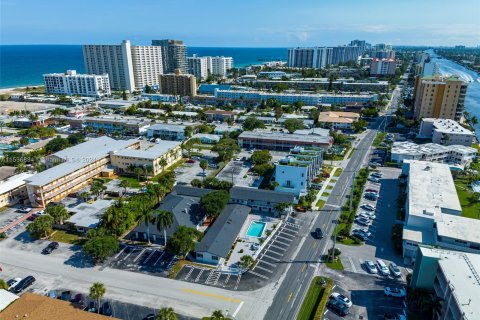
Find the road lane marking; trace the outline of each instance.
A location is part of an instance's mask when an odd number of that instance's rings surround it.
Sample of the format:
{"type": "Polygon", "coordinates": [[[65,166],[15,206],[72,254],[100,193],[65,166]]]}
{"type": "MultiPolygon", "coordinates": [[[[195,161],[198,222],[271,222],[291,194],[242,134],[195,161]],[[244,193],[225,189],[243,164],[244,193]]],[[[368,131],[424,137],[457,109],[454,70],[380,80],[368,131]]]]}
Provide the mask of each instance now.
{"type": "Polygon", "coordinates": [[[304,272],[306,270],[307,264],[303,264],[305,265],[303,266],[301,272],[304,272]]]}
{"type": "Polygon", "coordinates": [[[293,292],[291,292],[288,297],[288,301],[289,303],[293,294],[293,292]]]}
{"type": "Polygon", "coordinates": [[[317,244],[317,242],[314,242],[312,247],[315,248],[316,248],[317,244]]]}
{"type": "Polygon", "coordinates": [[[232,313],[233,318],[235,318],[237,314],[243,305],[244,303],[244,301],[241,301],[239,305],[233,314],[232,313]]]}
{"type": "Polygon", "coordinates": [[[185,288],[180,290],[187,293],[189,293],[204,296],[232,302],[236,303],[240,303],[243,301],[241,300],[224,296],[216,294],[206,292],[190,289],[185,288]]]}

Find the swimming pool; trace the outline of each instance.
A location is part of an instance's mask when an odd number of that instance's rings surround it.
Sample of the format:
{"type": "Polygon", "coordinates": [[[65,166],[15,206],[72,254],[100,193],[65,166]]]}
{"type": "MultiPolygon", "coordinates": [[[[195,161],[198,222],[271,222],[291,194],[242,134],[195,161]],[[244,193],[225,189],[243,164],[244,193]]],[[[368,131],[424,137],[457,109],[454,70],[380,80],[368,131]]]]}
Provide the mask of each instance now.
{"type": "Polygon", "coordinates": [[[266,224],[262,222],[257,221],[253,221],[250,225],[247,231],[247,236],[260,238],[262,235],[266,224]]]}

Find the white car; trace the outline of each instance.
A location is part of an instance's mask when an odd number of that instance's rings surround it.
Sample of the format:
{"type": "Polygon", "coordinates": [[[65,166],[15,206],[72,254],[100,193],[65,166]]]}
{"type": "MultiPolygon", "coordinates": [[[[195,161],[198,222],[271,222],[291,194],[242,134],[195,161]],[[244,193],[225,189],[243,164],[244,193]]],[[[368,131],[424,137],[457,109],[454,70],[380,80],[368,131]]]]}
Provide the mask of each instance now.
{"type": "Polygon", "coordinates": [[[356,218],[361,218],[370,219],[372,218],[368,215],[363,213],[360,213],[356,215],[356,218]]]}
{"type": "Polygon", "coordinates": [[[371,223],[370,219],[362,217],[359,217],[355,219],[355,222],[358,224],[365,226],[369,226],[371,223]]]}
{"type": "Polygon", "coordinates": [[[361,208],[369,211],[375,211],[376,209],[376,207],[370,204],[366,203],[365,203],[361,205],[361,208]]]}
{"type": "Polygon", "coordinates": [[[364,262],[364,264],[368,272],[372,274],[377,274],[378,272],[378,271],[375,265],[372,261],[371,261],[368,260],[364,262]]]}
{"type": "Polygon", "coordinates": [[[351,232],[359,233],[365,235],[366,237],[370,237],[371,236],[371,232],[369,232],[367,228],[358,228],[356,229],[355,229],[351,232]]]}
{"type": "Polygon", "coordinates": [[[344,305],[348,308],[349,308],[352,306],[352,302],[345,296],[337,292],[335,292],[331,294],[330,299],[336,300],[344,305]]]}
{"type": "Polygon", "coordinates": [[[403,288],[385,287],[384,292],[386,296],[396,297],[397,298],[402,298],[406,296],[406,292],[403,288]]]}
{"type": "Polygon", "coordinates": [[[359,214],[362,216],[365,216],[373,220],[376,219],[376,214],[375,216],[374,212],[367,211],[363,211],[359,214]]]}
{"type": "Polygon", "coordinates": [[[389,270],[386,265],[383,261],[379,259],[379,260],[376,261],[377,267],[381,275],[388,276],[390,274],[389,270]]]}
{"type": "Polygon", "coordinates": [[[400,270],[397,265],[393,262],[392,261],[389,265],[389,268],[391,272],[394,277],[398,278],[402,276],[402,274],[400,270]]]}

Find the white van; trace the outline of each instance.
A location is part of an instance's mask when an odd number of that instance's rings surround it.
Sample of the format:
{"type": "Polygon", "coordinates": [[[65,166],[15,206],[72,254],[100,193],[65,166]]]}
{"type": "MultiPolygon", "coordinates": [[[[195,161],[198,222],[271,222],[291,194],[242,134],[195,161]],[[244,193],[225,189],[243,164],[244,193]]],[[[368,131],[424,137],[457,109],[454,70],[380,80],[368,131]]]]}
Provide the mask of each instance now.
{"type": "Polygon", "coordinates": [[[376,261],[378,270],[379,270],[380,274],[385,275],[383,276],[388,276],[390,274],[389,271],[388,267],[386,265],[383,261],[379,259],[379,260],[376,261]]]}

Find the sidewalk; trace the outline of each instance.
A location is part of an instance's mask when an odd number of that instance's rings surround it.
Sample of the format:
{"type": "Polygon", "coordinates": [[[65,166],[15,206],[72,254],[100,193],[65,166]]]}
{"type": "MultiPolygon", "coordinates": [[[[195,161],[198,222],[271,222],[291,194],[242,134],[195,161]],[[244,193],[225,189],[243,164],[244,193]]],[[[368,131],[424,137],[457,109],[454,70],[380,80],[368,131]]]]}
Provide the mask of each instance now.
{"type": "Polygon", "coordinates": [[[318,201],[319,199],[320,201],[321,196],[326,189],[326,187],[327,187],[334,176],[335,173],[338,168],[339,167],[333,167],[333,168],[330,174],[330,177],[326,179],[322,185],[322,187],[317,194],[315,199],[312,205],[312,210],[318,210],[318,208],[316,205],[318,201]]]}

